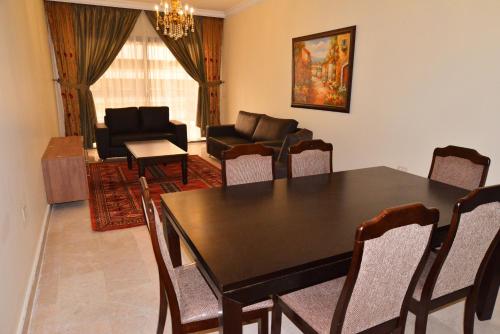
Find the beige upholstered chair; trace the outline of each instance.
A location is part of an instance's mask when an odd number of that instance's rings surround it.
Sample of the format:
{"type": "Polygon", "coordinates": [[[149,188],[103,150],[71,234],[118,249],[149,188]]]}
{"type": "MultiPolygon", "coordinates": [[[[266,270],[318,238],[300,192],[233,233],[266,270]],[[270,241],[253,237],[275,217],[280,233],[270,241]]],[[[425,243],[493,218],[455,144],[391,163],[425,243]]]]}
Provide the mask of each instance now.
{"type": "Polygon", "coordinates": [[[273,153],[273,149],[259,144],[245,144],[236,146],[227,151],[222,152],[222,171],[223,185],[228,186],[267,181],[272,181],[274,178],[273,153]]]}
{"type": "Polygon", "coordinates": [[[388,333],[403,329],[406,321],[406,307],[428,256],[431,237],[439,218],[438,209],[428,209],[419,203],[386,210],[373,219],[358,227],[356,234],[352,259],[348,275],[343,277],[285,295],[276,297],[273,309],[272,333],[279,333],[281,329],[281,312],[284,312],[304,333],[358,333],[369,329],[371,333],[388,333]]]}
{"type": "Polygon", "coordinates": [[[484,186],[488,172],[490,161],[488,157],[480,155],[476,150],[454,146],[449,146],[442,148],[435,148],[432,163],[428,177],[433,180],[445,183],[466,189],[471,190],[479,187],[484,186]]]}
{"type": "Polygon", "coordinates": [[[473,333],[475,311],[479,288],[487,264],[499,242],[500,236],[500,186],[495,186],[484,188],[476,189],[456,204],[447,237],[437,254],[432,253],[418,282],[408,309],[416,315],[415,333],[425,333],[429,313],[438,308],[456,300],[466,297],[464,324],[464,333],[473,333]]]}
{"type": "Polygon", "coordinates": [[[332,173],[332,154],[333,148],[332,144],[323,142],[323,140],[316,140],[302,141],[297,144],[292,146],[289,149],[288,162],[288,178],[299,177],[311,175],[324,174],[332,173]]]}
{"type": "MultiPolygon", "coordinates": [[[[146,220],[150,222],[150,235],[160,277],[160,306],[157,333],[163,333],[165,324],[168,306],[170,306],[172,325],[172,333],[186,333],[197,332],[217,328],[219,324],[219,308],[217,299],[197,268],[195,264],[186,265],[174,268],[170,256],[166,241],[162,223],[157,210],[148,193],[143,193],[146,205],[146,220]]],[[[268,312],[272,305],[272,301],[268,300],[248,306],[243,309],[243,321],[248,322],[257,320],[259,324],[259,333],[268,334],[268,312]]]]}

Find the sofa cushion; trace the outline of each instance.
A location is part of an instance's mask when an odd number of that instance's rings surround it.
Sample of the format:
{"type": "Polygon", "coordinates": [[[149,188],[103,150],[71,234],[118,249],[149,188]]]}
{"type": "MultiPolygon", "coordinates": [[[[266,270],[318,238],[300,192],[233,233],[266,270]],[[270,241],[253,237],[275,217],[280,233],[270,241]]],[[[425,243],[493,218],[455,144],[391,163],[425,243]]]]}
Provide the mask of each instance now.
{"type": "Polygon", "coordinates": [[[253,141],[262,141],[281,140],[285,138],[287,134],[296,131],[298,124],[297,120],[289,119],[281,119],[263,115],[260,119],[253,135],[252,138],[253,141]]]}
{"type": "Polygon", "coordinates": [[[246,112],[244,111],[240,111],[237,118],[235,125],[235,131],[242,137],[251,140],[260,118],[265,115],[259,114],[246,112]]]}
{"type": "Polygon", "coordinates": [[[109,129],[111,134],[120,133],[135,132],[139,131],[140,127],[139,115],[137,107],[129,107],[127,108],[106,108],[105,113],[105,123],[109,129]]]}
{"type": "Polygon", "coordinates": [[[138,141],[151,140],[166,139],[174,143],[176,138],[175,134],[166,132],[148,132],[144,133],[132,133],[118,134],[111,136],[111,146],[117,147],[118,146],[123,146],[126,141],[138,141]]]}
{"type": "Polygon", "coordinates": [[[139,112],[142,122],[142,131],[157,131],[159,132],[168,131],[169,125],[169,107],[164,106],[162,107],[139,107],[139,112]]]}
{"type": "Polygon", "coordinates": [[[219,142],[224,144],[229,147],[236,146],[234,145],[249,144],[253,143],[249,140],[243,138],[237,137],[210,137],[206,139],[209,140],[219,142]]]}

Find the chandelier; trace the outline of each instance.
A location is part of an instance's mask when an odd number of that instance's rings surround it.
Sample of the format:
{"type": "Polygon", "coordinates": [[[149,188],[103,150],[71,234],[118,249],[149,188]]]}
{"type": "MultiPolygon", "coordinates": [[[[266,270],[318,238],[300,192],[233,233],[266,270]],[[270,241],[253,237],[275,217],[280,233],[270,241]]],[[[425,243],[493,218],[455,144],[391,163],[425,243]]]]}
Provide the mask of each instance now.
{"type": "Polygon", "coordinates": [[[156,14],[156,30],[161,31],[162,29],[163,34],[176,40],[188,35],[188,31],[194,32],[194,21],[193,16],[194,8],[187,5],[183,6],[181,0],[161,0],[160,4],[155,6],[156,14]]]}

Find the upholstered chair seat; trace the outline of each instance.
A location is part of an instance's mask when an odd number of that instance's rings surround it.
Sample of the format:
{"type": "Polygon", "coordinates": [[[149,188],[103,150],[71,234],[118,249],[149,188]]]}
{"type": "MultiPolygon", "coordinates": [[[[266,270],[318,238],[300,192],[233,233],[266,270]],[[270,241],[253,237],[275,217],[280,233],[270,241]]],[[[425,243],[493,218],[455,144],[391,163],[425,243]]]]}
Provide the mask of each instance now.
{"type": "MultiPolygon", "coordinates": [[[[175,274],[178,282],[180,293],[179,304],[181,316],[181,322],[184,324],[219,317],[220,313],[217,299],[197,268],[195,264],[175,268],[175,274]]],[[[262,309],[269,309],[272,305],[272,300],[267,300],[262,302],[250,305],[243,308],[243,312],[252,311],[262,309]]]]}
{"type": "Polygon", "coordinates": [[[330,333],[330,329],[335,309],[343,287],[345,282],[346,276],[340,278],[325,282],[305,289],[299,290],[281,297],[284,303],[289,307],[319,333],[330,333]]]}

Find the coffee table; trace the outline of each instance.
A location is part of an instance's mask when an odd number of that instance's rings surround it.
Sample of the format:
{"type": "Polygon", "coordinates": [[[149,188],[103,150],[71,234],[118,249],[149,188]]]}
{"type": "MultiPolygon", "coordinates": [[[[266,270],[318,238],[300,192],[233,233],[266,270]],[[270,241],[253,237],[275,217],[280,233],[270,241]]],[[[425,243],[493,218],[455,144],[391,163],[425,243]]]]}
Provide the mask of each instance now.
{"type": "Polygon", "coordinates": [[[142,141],[124,142],[127,149],[127,156],[128,168],[132,170],[132,161],[134,158],[137,162],[140,177],[145,175],[145,167],[148,166],[162,163],[179,162],[181,163],[182,171],[182,180],[185,185],[188,181],[187,168],[187,161],[188,153],[169,141],[167,140],[153,140],[149,141],[142,141]]]}

